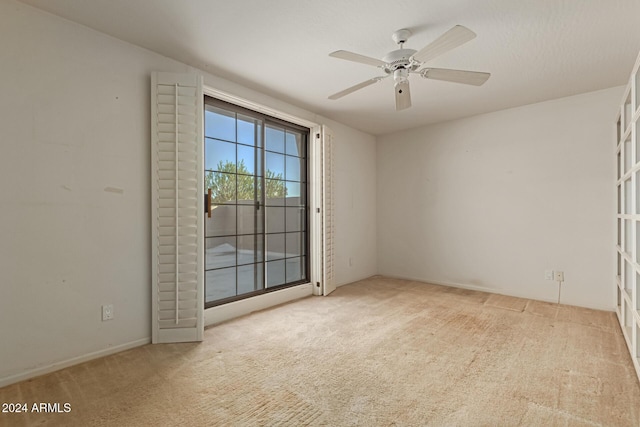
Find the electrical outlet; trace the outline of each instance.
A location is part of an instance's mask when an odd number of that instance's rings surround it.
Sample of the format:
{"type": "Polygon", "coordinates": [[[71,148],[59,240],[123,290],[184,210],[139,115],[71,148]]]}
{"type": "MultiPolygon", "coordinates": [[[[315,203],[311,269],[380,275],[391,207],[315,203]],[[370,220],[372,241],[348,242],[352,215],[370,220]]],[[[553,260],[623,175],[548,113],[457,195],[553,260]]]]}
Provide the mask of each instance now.
{"type": "Polygon", "coordinates": [[[554,280],[554,274],[553,270],[545,270],[545,280],[550,280],[548,281],[554,280]]]}
{"type": "Polygon", "coordinates": [[[102,305],[102,321],[112,320],[114,317],[114,311],[113,306],[112,304],[102,305]]]}
{"type": "Polygon", "coordinates": [[[564,275],[563,271],[555,271],[554,273],[555,281],[562,282],[564,281],[564,275]]]}

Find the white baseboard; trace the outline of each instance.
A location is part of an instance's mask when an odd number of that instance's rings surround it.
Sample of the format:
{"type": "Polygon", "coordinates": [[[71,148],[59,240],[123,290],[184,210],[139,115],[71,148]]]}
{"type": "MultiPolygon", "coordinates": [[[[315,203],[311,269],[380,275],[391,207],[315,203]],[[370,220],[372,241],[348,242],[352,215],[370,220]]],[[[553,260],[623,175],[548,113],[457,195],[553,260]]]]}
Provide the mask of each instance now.
{"type": "MultiPolygon", "coordinates": [[[[380,274],[381,277],[386,277],[395,279],[408,280],[437,285],[458,288],[483,292],[503,295],[521,298],[531,299],[553,303],[557,303],[557,300],[534,298],[526,294],[503,289],[486,287],[482,286],[449,282],[404,276],[383,274],[380,274]]],[[[588,308],[605,311],[615,311],[615,309],[603,306],[588,306],[588,308]]]]}
{"type": "Polygon", "coordinates": [[[83,355],[60,361],[12,375],[0,379],[0,387],[2,387],[15,383],[46,374],[68,367],[113,354],[133,348],[145,345],[151,343],[151,337],[148,337],[108,348],[83,355]]]}
{"type": "Polygon", "coordinates": [[[204,314],[205,316],[205,326],[213,325],[228,320],[281,304],[312,295],[313,291],[312,284],[311,283],[262,294],[249,298],[206,309],[204,314]]]}

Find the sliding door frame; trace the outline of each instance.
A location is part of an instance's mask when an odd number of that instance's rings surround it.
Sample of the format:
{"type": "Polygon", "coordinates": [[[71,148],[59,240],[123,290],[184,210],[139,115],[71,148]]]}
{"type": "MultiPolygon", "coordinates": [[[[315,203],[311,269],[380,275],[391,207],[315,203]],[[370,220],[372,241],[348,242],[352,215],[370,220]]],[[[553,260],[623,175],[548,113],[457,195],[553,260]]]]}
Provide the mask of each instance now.
{"type": "MultiPolygon", "coordinates": [[[[212,97],[205,94],[204,105],[218,108],[227,112],[252,118],[260,122],[260,144],[254,141],[254,147],[260,158],[259,163],[256,159],[256,170],[252,178],[260,181],[260,194],[254,194],[256,205],[261,211],[259,222],[260,226],[254,228],[254,236],[262,236],[261,260],[254,259],[254,266],[261,264],[262,287],[249,292],[238,293],[238,273],[235,280],[236,294],[231,296],[209,301],[205,300],[205,308],[209,308],[235,301],[244,299],[285,288],[310,283],[310,266],[312,262],[310,244],[311,231],[310,227],[311,205],[309,196],[311,187],[309,166],[311,161],[310,150],[311,129],[307,127],[293,123],[212,97]],[[304,269],[305,278],[295,281],[287,282],[286,276],[287,264],[286,249],[286,238],[284,239],[285,251],[281,260],[269,261],[267,255],[268,243],[270,234],[281,234],[286,235],[293,232],[284,230],[282,232],[270,233],[266,220],[266,212],[270,209],[283,207],[283,222],[287,224],[286,217],[290,215],[288,206],[283,199],[282,206],[274,205],[269,203],[267,193],[267,165],[266,156],[270,153],[274,153],[267,148],[267,140],[266,135],[267,127],[281,127],[288,132],[295,132],[302,135],[304,146],[300,159],[304,164],[304,175],[299,183],[304,187],[304,203],[303,228],[296,233],[304,234],[304,248],[302,254],[298,256],[304,269]],[[268,287],[268,271],[270,262],[280,262],[284,263],[285,283],[268,287]],[[258,228],[263,231],[257,233],[258,228]]],[[[292,182],[288,177],[283,176],[283,185],[292,182]]],[[[207,287],[205,265],[205,292],[207,287]]],[[[287,158],[292,156],[281,153],[287,158]]],[[[206,140],[204,146],[206,158],[206,140]]],[[[240,221],[236,215],[236,224],[240,221]]],[[[240,266],[236,259],[236,268],[240,266]]],[[[236,208],[240,206],[236,200],[236,208]]],[[[234,174],[237,178],[242,175],[234,174]]],[[[236,235],[236,237],[248,235],[236,235]]]]}
{"type": "Polygon", "coordinates": [[[278,290],[246,299],[234,301],[228,304],[205,309],[205,325],[209,325],[248,313],[263,308],[283,302],[283,298],[295,299],[308,294],[322,295],[322,228],[321,224],[322,216],[322,168],[320,155],[322,128],[318,123],[221,91],[210,86],[204,85],[203,94],[219,100],[281,120],[310,129],[307,152],[308,160],[308,183],[309,192],[307,196],[310,214],[308,219],[309,231],[309,283],[278,290]]]}

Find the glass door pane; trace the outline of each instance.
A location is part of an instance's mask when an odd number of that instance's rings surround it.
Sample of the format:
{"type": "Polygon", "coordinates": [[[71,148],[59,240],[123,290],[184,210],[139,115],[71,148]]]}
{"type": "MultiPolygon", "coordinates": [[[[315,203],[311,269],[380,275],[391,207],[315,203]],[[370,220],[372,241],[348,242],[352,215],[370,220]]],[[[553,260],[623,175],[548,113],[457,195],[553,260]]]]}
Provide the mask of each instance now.
{"type": "Polygon", "coordinates": [[[306,279],[307,251],[306,239],[307,219],[306,201],[307,175],[306,137],[303,133],[274,125],[268,124],[269,133],[267,137],[266,152],[266,206],[267,260],[267,286],[276,286],[283,283],[294,283],[306,279]]]}
{"type": "Polygon", "coordinates": [[[205,108],[205,187],[208,209],[205,222],[205,271],[205,303],[212,303],[233,298],[264,289],[264,204],[262,190],[263,171],[262,136],[262,121],[207,104],[205,108]]]}

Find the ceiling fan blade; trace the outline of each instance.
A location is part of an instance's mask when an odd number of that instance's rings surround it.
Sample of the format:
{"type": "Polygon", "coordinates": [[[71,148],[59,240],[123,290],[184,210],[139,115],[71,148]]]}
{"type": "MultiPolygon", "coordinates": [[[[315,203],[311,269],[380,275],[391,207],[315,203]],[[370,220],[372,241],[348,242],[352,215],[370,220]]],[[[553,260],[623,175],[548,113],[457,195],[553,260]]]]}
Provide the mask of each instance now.
{"type": "Polygon", "coordinates": [[[373,84],[381,80],[386,77],[376,77],[358,84],[336,93],[328,97],[328,99],[335,100],[356,91],[373,84]]]}
{"type": "Polygon", "coordinates": [[[425,78],[430,79],[446,81],[471,85],[480,86],[486,82],[491,75],[491,73],[460,70],[433,68],[427,68],[420,71],[421,76],[425,78]]]}
{"type": "Polygon", "coordinates": [[[421,62],[426,62],[475,38],[477,34],[465,27],[460,25],[457,25],[452,28],[443,34],[437,39],[412,56],[414,59],[421,62]]]}
{"type": "Polygon", "coordinates": [[[374,66],[378,67],[382,67],[386,65],[386,63],[378,59],[373,58],[351,52],[343,50],[339,50],[329,54],[329,56],[337,58],[351,61],[374,66]]]}
{"type": "Polygon", "coordinates": [[[409,81],[398,83],[395,84],[395,88],[396,110],[399,111],[411,107],[411,99],[409,81]]]}

